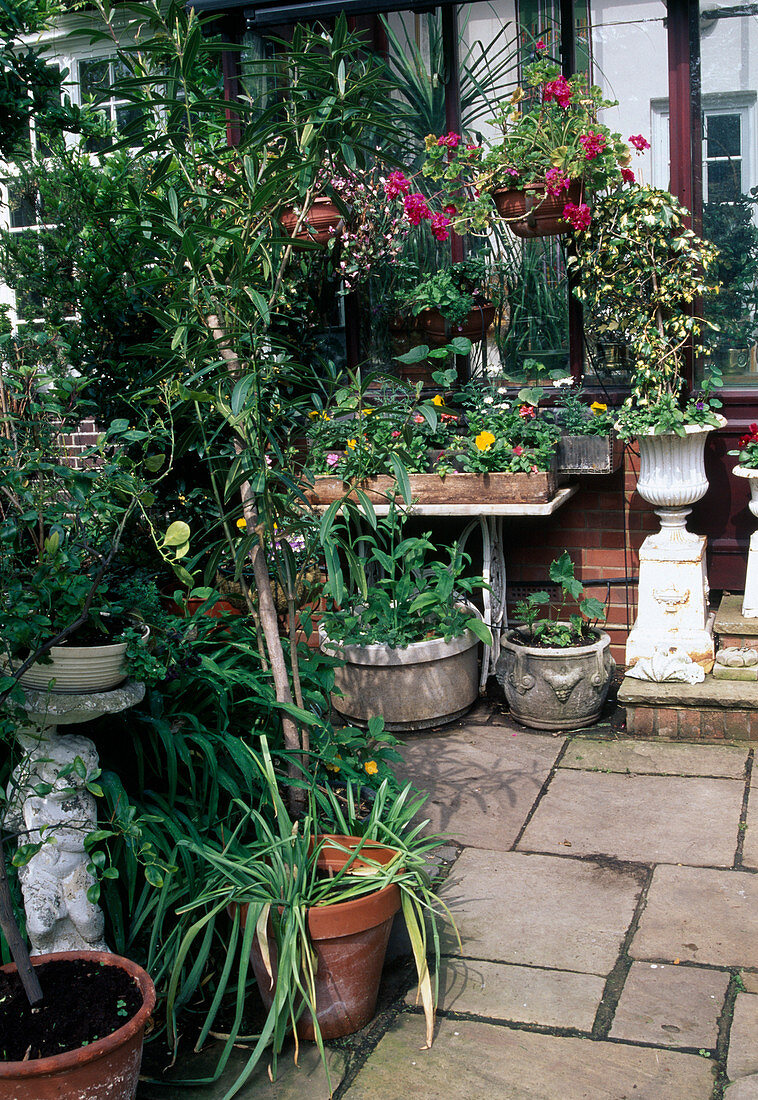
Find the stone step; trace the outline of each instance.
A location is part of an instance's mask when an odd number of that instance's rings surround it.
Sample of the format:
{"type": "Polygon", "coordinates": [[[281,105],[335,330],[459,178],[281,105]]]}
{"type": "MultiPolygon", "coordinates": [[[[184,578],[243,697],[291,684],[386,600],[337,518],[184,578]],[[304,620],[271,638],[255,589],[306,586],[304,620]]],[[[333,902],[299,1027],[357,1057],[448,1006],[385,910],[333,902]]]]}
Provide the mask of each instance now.
{"type": "Polygon", "coordinates": [[[688,741],[758,740],[758,683],[734,680],[720,680],[708,674],[702,683],[692,685],[683,683],[658,683],[625,677],[618,692],[618,704],[626,708],[626,727],[628,736],[688,741]]]}
{"type": "Polygon", "coordinates": [[[714,632],[718,639],[719,648],[748,645],[758,646],[758,618],[747,618],[742,615],[743,594],[725,594],[722,598],[714,623],[714,632]]]}

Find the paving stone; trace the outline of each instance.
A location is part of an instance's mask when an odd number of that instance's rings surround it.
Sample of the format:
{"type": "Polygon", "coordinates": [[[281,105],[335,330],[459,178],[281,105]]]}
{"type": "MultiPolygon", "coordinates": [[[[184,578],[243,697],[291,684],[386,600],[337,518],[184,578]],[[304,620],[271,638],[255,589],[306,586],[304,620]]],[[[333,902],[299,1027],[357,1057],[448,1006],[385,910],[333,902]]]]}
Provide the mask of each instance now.
{"type": "MultiPolygon", "coordinates": [[[[443,959],[440,967],[439,1006],[443,1010],[517,1022],[590,1031],[604,990],[605,978],[595,975],[463,959],[443,959]]],[[[407,994],[406,1004],[416,1005],[416,989],[407,994]]]]}
{"type": "Polygon", "coordinates": [[[747,970],[741,970],[740,975],[743,983],[745,987],[745,991],[749,993],[758,993],[758,974],[747,970]]]}
{"type": "Polygon", "coordinates": [[[758,868],[758,787],[752,785],[749,794],[746,822],[747,827],[744,833],[742,858],[744,867],[758,868]]]}
{"type": "MultiPolygon", "coordinates": [[[[315,1045],[306,1042],[299,1047],[298,1066],[293,1063],[294,1048],[290,1043],[279,1057],[276,1081],[271,1083],[268,1074],[269,1057],[265,1054],[249,1079],[235,1095],[238,1100],[325,1100],[330,1094],[324,1067],[315,1045]]],[[[141,1082],[137,1094],[137,1100],[167,1100],[175,1097],[184,1100],[221,1100],[244,1067],[252,1049],[252,1045],[249,1050],[233,1049],[226,1070],[217,1082],[196,1087],[171,1087],[171,1073],[159,1086],[141,1082]]],[[[189,1054],[182,1058],[174,1075],[182,1079],[209,1077],[213,1074],[221,1046],[213,1043],[199,1054],[189,1054]]],[[[346,1056],[341,1050],[327,1050],[332,1091],[336,1089],[345,1074],[346,1056]]]]}
{"type": "Polygon", "coordinates": [[[636,959],[672,961],[676,958],[701,964],[729,967],[758,967],[758,876],[748,873],[689,867],[664,866],[655,868],[644,911],[630,948],[630,955],[636,959]]]}
{"type": "MultiPolygon", "coordinates": [[[[450,908],[463,941],[462,956],[607,976],[615,963],[624,936],[630,924],[643,881],[643,873],[627,868],[605,867],[593,862],[518,853],[498,853],[469,848],[460,855],[441,893],[450,908]]],[[[444,953],[457,954],[455,939],[447,929],[443,935],[444,953]]]]}
{"type": "Polygon", "coordinates": [[[433,1048],[422,1051],[423,1019],[417,1015],[403,1014],[383,1038],[347,1092],[348,1100],[406,1100],[410,1096],[426,1100],[621,1100],[710,1100],[714,1079],[711,1062],[695,1055],[572,1037],[557,1037],[478,1022],[441,1019],[433,1048]]]}
{"type": "Polygon", "coordinates": [[[446,734],[409,736],[400,750],[405,762],[396,771],[430,796],[422,812],[430,819],[432,830],[449,835],[463,845],[506,851],[512,846],[527,815],[548,775],[563,744],[563,739],[517,732],[501,726],[476,726],[446,734]]]}
{"type": "Polygon", "coordinates": [[[639,1042],[681,1047],[715,1049],[718,1035],[718,1018],[722,1010],[729,981],[729,973],[698,968],[646,963],[633,963],[623,988],[610,1033],[611,1037],[639,1042]]]}
{"type": "Polygon", "coordinates": [[[563,853],[569,848],[572,855],[607,855],[619,859],[647,863],[683,863],[691,865],[731,866],[734,860],[744,789],[744,782],[728,779],[623,775],[567,770],[560,770],[552,780],[518,845],[518,850],[563,853]]]}
{"type": "Polygon", "coordinates": [[[661,774],[687,776],[706,776],[743,779],[748,750],[737,746],[716,746],[636,740],[612,741],[581,738],[572,740],[559,764],[562,768],[644,774],[661,774]]]}
{"type": "Polygon", "coordinates": [[[728,1086],[724,1093],[724,1100],[758,1100],[758,1076],[750,1076],[738,1080],[728,1086]]]}
{"type": "Polygon", "coordinates": [[[727,1076],[732,1080],[758,1073],[758,995],[740,992],[736,997],[732,1022],[727,1060],[727,1076]]]}

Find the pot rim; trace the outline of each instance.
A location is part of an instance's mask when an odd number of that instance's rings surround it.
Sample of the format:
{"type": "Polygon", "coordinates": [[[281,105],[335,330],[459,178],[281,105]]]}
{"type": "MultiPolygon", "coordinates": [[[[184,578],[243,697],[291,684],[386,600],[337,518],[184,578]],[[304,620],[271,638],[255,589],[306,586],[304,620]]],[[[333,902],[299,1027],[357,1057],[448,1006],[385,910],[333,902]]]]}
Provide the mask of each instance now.
{"type": "MultiPolygon", "coordinates": [[[[715,414],[720,422],[716,425],[698,424],[684,424],[684,430],[686,435],[691,435],[715,431],[725,427],[728,422],[726,417],[721,414],[715,414]]],[[[655,433],[651,428],[646,431],[639,433],[635,433],[635,438],[683,438],[677,433],[672,431],[655,433]]],[[[613,426],[617,429],[620,427],[617,421],[613,426]]]]}
{"type": "MultiPolygon", "coordinates": [[[[148,973],[140,966],[127,958],[107,952],[89,951],[69,951],[33,956],[31,960],[34,967],[49,962],[82,960],[120,967],[137,981],[143,1000],[142,1006],[126,1023],[110,1034],[94,1041],[87,1046],[28,1061],[0,1062],[0,1082],[5,1078],[31,1078],[62,1073],[66,1071],[95,1061],[115,1048],[123,1045],[144,1027],[155,1006],[156,996],[154,984],[148,973]]],[[[10,973],[17,970],[15,962],[0,967],[1,972],[10,973]]]]}
{"type": "MultiPolygon", "coordinates": [[[[543,657],[556,658],[571,656],[583,656],[591,653],[598,648],[605,648],[610,645],[610,635],[605,631],[598,628],[592,628],[597,636],[596,641],[581,646],[551,647],[530,646],[516,641],[512,638],[516,627],[506,633],[501,639],[501,647],[508,648],[516,652],[543,657]]],[[[557,625],[568,625],[559,621],[557,625]]]]}
{"type": "Polygon", "coordinates": [[[754,468],[738,465],[733,468],[731,472],[736,476],[747,479],[758,479],[758,468],[754,468]]]}

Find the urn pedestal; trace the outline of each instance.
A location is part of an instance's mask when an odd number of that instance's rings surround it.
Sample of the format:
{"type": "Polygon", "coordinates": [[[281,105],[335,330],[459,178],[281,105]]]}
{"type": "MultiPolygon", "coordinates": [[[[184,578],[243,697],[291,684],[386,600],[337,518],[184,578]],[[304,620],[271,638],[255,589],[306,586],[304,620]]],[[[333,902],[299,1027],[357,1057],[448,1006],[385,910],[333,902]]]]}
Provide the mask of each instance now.
{"type": "MultiPolygon", "coordinates": [[[[758,529],[752,533],[750,538],[744,596],[742,604],[742,615],[746,618],[758,618],[758,529]]],[[[748,480],[751,496],[749,507],[752,515],[758,519],[758,469],[737,466],[731,471],[734,475],[748,480]]]]}
{"type": "Polygon", "coordinates": [[[656,651],[675,651],[710,671],[715,657],[712,622],[708,610],[708,585],[705,560],[706,538],[686,530],[686,518],[694,503],[705,495],[708,485],[704,462],[704,448],[711,426],[690,425],[682,436],[671,433],[638,436],[641,464],[637,490],[653,506],[661,521],[660,531],[646,538],[640,550],[638,614],[627,641],[626,662],[630,668],[641,658],[651,658],[656,651]]]}

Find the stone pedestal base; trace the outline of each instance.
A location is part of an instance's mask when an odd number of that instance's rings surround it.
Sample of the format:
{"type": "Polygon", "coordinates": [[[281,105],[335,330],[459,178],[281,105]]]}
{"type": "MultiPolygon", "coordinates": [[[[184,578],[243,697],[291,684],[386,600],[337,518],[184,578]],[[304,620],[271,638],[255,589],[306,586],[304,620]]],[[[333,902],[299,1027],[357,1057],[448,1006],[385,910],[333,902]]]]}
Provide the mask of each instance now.
{"type": "Polygon", "coordinates": [[[655,651],[674,652],[688,657],[708,671],[712,668],[715,655],[712,624],[707,609],[708,586],[705,565],[706,538],[692,534],[681,527],[663,527],[658,533],[647,537],[640,550],[639,599],[637,619],[627,641],[626,662],[630,668],[641,658],[651,658],[655,651]]]}
{"type": "Polygon", "coordinates": [[[742,604],[742,616],[746,618],[758,618],[758,530],[752,534],[750,539],[744,597],[742,604]]]}

